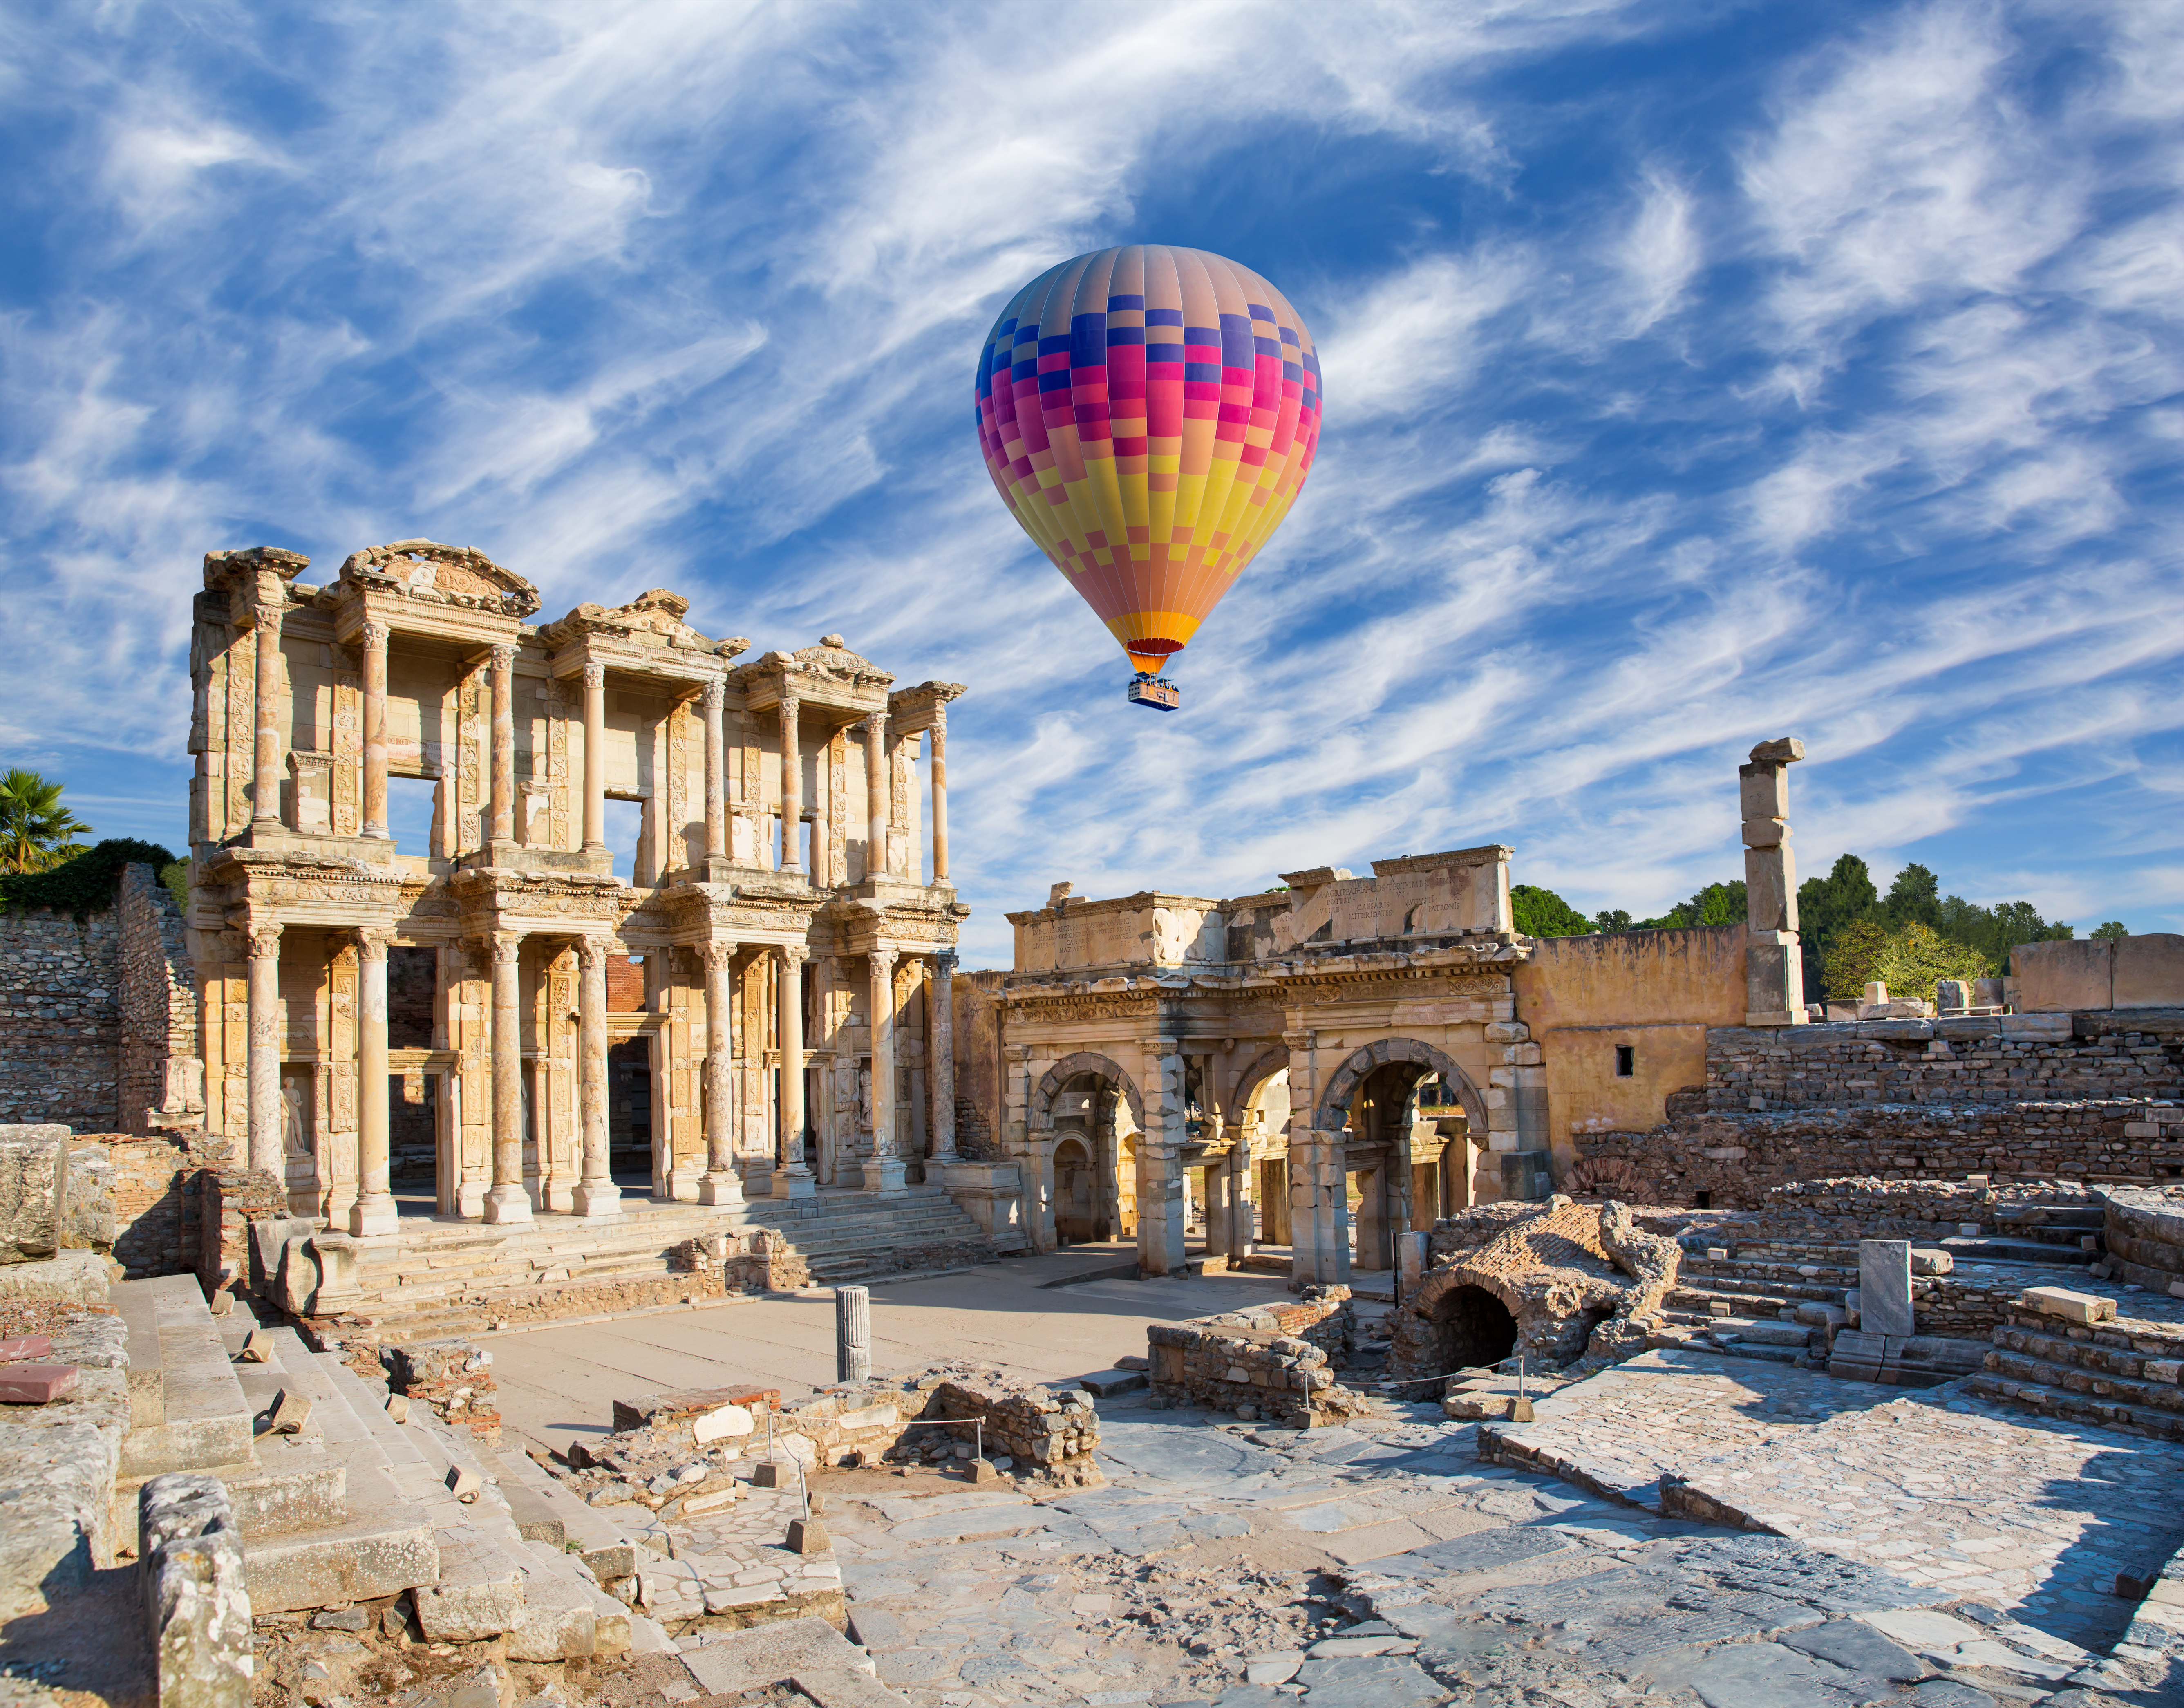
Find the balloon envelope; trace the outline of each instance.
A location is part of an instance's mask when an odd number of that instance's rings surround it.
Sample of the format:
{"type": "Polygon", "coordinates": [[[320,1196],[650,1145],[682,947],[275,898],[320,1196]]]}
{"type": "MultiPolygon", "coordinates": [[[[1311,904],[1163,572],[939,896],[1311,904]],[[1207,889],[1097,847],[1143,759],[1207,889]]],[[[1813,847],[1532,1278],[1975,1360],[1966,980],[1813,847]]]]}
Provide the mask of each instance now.
{"type": "Polygon", "coordinates": [[[1097,613],[1140,671],[1158,674],[1279,525],[1301,488],[1317,449],[1321,420],[1319,370],[1311,336],[1284,297],[1251,270],[1200,249],[1135,244],[1078,257],[1041,274],[1008,303],[984,343],[977,377],[978,430],[989,472],[1015,517],[1097,613]]]}

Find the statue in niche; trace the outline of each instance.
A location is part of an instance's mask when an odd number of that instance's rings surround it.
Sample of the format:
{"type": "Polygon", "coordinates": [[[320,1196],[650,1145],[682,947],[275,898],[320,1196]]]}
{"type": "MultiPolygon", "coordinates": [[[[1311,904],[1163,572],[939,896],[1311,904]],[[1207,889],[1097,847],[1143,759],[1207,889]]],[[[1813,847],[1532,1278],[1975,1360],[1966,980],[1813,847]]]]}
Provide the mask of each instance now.
{"type": "Polygon", "coordinates": [[[292,1158],[305,1158],[310,1154],[307,1136],[302,1090],[297,1077],[282,1078],[281,1086],[284,1155],[292,1158]]]}

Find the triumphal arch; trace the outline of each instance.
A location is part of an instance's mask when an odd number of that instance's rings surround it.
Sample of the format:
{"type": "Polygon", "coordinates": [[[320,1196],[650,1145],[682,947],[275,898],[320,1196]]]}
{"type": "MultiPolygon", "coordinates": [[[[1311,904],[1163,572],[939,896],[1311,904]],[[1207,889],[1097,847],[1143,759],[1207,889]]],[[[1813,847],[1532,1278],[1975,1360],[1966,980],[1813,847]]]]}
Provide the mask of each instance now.
{"type": "Polygon", "coordinates": [[[323,586],[304,584],[305,557],[270,547],[209,553],[194,614],[190,946],[199,990],[209,1126],[246,1142],[249,1166],[285,1181],[291,1208],[363,1236],[394,1232],[404,1203],[494,1223],[619,1214],[625,1190],[726,1208],[836,1187],[896,1195],[956,1156],[950,984],[962,907],[949,879],[944,740],[952,683],[904,687],[831,635],[799,650],[762,653],[693,628],[684,599],[657,589],[616,608],[585,604],[542,624],[534,587],[476,551],[413,539],[353,553],[323,586]]]}
{"type": "Polygon", "coordinates": [[[1540,1052],[1518,1015],[1517,973],[1530,952],[1511,923],[1507,847],[1491,846],[1376,862],[1369,879],[1328,867],[1283,874],[1281,889],[1228,901],[1151,891],[1106,901],[1078,900],[1061,885],[1044,909],[1008,915],[1017,931],[1014,969],[993,983],[1008,1138],[1027,1166],[1026,1211],[1034,1243],[1135,1236],[1144,1270],[1168,1273],[1185,1263],[1187,1222],[1201,1221],[1209,1253],[1240,1253],[1256,1237],[1290,1246],[1296,1276],[1346,1281],[1353,1260],[1368,1270],[1391,1266],[1395,1233],[1480,1197],[1529,1193],[1522,1169],[1545,1170],[1547,1103],[1540,1052]]]}

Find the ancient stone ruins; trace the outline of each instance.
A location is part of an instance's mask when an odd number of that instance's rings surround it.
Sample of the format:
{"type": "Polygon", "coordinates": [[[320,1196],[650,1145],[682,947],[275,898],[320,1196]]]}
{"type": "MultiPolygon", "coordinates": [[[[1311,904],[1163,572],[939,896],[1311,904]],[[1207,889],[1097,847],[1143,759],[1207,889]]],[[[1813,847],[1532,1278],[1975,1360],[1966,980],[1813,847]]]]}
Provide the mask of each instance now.
{"type": "Polygon", "coordinates": [[[196,611],[187,884],[129,867],[106,909],[0,918],[0,1701],[514,1707],[521,1703],[1276,1704],[2142,1705],[2184,1695],[2184,938],[2023,946],[2005,979],[1806,1011],[1789,816],[1797,740],[1763,740],[1739,773],[1749,915],[1743,925],[1535,941],[1514,930],[1503,846],[1296,870],[1242,898],[1154,891],[1016,911],[1013,967],[959,973],[944,787],[949,683],[905,688],[836,637],[767,653],[699,634],[669,591],[539,622],[536,590],[477,552],[415,540],[354,552],[321,586],[272,548],[209,554],[196,611]],[[551,1385],[542,1347],[604,1323],[603,1377],[551,1385]]]}

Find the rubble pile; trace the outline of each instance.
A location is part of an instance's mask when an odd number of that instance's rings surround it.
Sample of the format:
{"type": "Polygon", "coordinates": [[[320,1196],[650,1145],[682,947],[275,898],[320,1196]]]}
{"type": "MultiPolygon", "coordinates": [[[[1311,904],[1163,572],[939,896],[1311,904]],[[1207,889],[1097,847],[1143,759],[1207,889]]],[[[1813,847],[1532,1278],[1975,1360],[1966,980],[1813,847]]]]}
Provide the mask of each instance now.
{"type": "Polygon", "coordinates": [[[467,1432],[487,1447],[499,1445],[502,1418],[492,1398],[496,1391],[490,1351],[465,1342],[449,1341],[407,1346],[392,1345],[379,1348],[378,1361],[385,1370],[390,1392],[426,1404],[443,1423],[467,1432]]]}
{"type": "Polygon", "coordinates": [[[1542,1203],[1499,1203],[1466,1211],[1439,1222],[1431,1237],[1432,1268],[1413,1296],[1395,1313],[1387,1369],[1393,1377],[1429,1378],[1463,1368],[1490,1365],[1519,1353],[1541,1366],[1599,1366],[1644,1349],[1649,1331],[1676,1281],[1681,1251],[1675,1240],[1641,1228],[1630,1208],[1619,1203],[1584,1203],[1558,1194],[1542,1203]]]}

